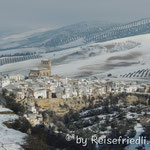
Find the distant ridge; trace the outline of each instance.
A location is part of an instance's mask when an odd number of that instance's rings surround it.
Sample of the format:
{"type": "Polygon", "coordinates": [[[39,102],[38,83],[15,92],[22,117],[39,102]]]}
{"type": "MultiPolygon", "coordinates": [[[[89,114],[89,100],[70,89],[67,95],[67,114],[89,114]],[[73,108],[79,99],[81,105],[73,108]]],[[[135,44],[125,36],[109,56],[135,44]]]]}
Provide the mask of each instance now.
{"type": "Polygon", "coordinates": [[[59,28],[60,29],[51,29],[39,32],[31,32],[32,34],[26,36],[26,33],[22,33],[20,37],[21,38],[16,39],[11,36],[13,38],[3,38],[0,42],[0,50],[8,50],[21,49],[22,52],[24,48],[39,48],[45,50],[49,52],[57,50],[61,50],[74,47],[86,45],[86,44],[91,43],[103,42],[115,39],[119,39],[121,38],[150,33],[150,18],[147,18],[139,20],[123,24],[108,23],[104,23],[99,21],[89,22],[82,22],[75,24],[59,28]]]}

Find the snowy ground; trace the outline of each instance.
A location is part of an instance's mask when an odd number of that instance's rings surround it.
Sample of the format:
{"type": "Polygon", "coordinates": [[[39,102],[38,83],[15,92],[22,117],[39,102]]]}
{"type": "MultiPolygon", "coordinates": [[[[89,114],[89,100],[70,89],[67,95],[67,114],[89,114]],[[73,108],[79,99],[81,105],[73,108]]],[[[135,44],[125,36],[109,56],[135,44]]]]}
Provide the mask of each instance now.
{"type": "Polygon", "coordinates": [[[117,75],[123,74],[129,72],[135,71],[138,69],[148,68],[150,63],[149,56],[150,58],[150,43],[149,45],[150,34],[146,34],[148,35],[143,35],[132,37],[121,39],[111,41],[100,44],[98,45],[110,45],[116,43],[124,43],[128,41],[132,41],[134,42],[141,43],[142,44],[130,50],[126,50],[122,51],[122,47],[120,47],[120,51],[108,53],[104,53],[93,57],[90,57],[86,59],[82,59],[65,64],[54,66],[53,71],[54,73],[64,75],[77,76],[89,74],[89,75],[102,74],[113,73],[111,74],[119,76],[117,75]]]}
{"type": "MultiPolygon", "coordinates": [[[[140,135],[144,132],[144,130],[141,124],[139,123],[138,122],[134,128],[136,132],[136,134],[134,138],[133,137],[134,140],[138,139],[140,135]]],[[[135,144],[131,144],[124,149],[126,150],[136,150],[138,146],[143,146],[141,144],[139,145],[135,144]]],[[[145,150],[149,150],[150,149],[149,145],[150,146],[149,144],[145,144],[147,145],[143,145],[145,146],[145,150]]],[[[149,143],[148,140],[147,143],[149,143]]]]}
{"type": "MultiPolygon", "coordinates": [[[[12,121],[18,118],[19,117],[13,114],[0,114],[0,150],[19,150],[23,148],[20,145],[24,143],[24,139],[27,135],[19,131],[15,131],[17,130],[7,128],[3,123],[3,122],[8,121],[12,121]]],[[[10,111],[11,113],[11,110],[4,108],[0,108],[0,112],[6,112],[10,111]]]]}
{"type": "MultiPolygon", "coordinates": [[[[74,77],[76,76],[99,75],[106,75],[109,73],[113,74],[114,76],[118,76],[122,74],[131,72],[136,71],[140,69],[145,69],[149,68],[150,60],[149,61],[150,53],[150,45],[149,41],[150,37],[150,34],[147,34],[143,35],[137,36],[108,41],[109,42],[91,44],[81,47],[73,48],[60,51],[43,54],[42,53],[43,58],[42,59],[46,58],[50,59],[55,62],[53,66],[52,67],[52,73],[55,74],[74,77]],[[96,54],[95,55],[91,57],[87,56],[92,53],[96,54]]],[[[5,66],[0,66],[0,71],[4,73],[19,73],[28,74],[29,70],[38,66],[40,62],[41,58],[36,60],[29,60],[22,62],[4,65],[5,66]]]]}
{"type": "Polygon", "coordinates": [[[0,112],[11,112],[13,111],[7,108],[0,108],[0,112]]]}

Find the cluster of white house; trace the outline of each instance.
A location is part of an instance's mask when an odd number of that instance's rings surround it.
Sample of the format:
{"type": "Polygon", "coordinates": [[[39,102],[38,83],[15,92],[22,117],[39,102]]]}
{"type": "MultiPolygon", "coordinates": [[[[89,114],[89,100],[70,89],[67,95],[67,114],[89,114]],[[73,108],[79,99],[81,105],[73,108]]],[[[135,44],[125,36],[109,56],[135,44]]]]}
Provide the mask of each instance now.
{"type": "Polygon", "coordinates": [[[5,89],[7,93],[7,94],[11,95],[10,94],[16,97],[19,100],[27,98],[33,99],[31,98],[38,99],[58,98],[67,99],[65,98],[79,97],[77,96],[81,97],[84,95],[92,95],[92,86],[85,82],[79,82],[76,80],[74,80],[66,78],[61,78],[57,76],[53,77],[42,77],[34,81],[30,79],[26,79],[22,77],[17,77],[20,75],[17,75],[16,78],[11,76],[3,76],[1,79],[1,88],[5,89]]]}
{"type": "Polygon", "coordinates": [[[94,96],[105,95],[111,93],[120,93],[124,92],[129,93],[136,92],[149,93],[150,91],[150,85],[148,84],[139,84],[136,82],[110,81],[112,80],[102,80],[95,77],[88,78],[82,79],[75,79],[65,78],[57,76],[47,77],[41,77],[33,81],[32,79],[27,79],[22,75],[14,75],[6,76],[6,75],[0,77],[0,82],[1,88],[5,89],[9,95],[11,94],[17,98],[15,99],[22,100],[26,98],[33,99],[41,99],[58,98],[65,99],[78,97],[89,96],[94,96]]]}
{"type": "Polygon", "coordinates": [[[0,75],[0,88],[3,88],[12,83],[10,82],[13,81],[17,81],[15,82],[23,80],[26,78],[22,75],[18,74],[19,75],[11,75],[7,76],[9,75],[3,75],[5,76],[0,75]]]}
{"type": "Polygon", "coordinates": [[[35,103],[28,103],[31,99],[36,100],[40,99],[41,100],[46,99],[57,98],[61,99],[78,98],[83,98],[83,96],[91,97],[106,96],[111,93],[115,93],[114,94],[126,92],[127,93],[133,93],[137,92],[146,93],[150,93],[150,84],[144,84],[136,82],[128,82],[118,81],[104,80],[94,77],[81,79],[77,79],[65,78],[57,76],[47,77],[41,77],[35,80],[30,79],[26,78],[22,75],[7,75],[3,76],[0,76],[0,88],[4,90],[6,95],[10,96],[10,95],[15,97],[16,101],[22,101],[26,108],[27,108],[27,112],[24,116],[29,120],[32,125],[36,125],[41,123],[43,122],[43,118],[40,112],[44,111],[43,110],[38,110],[43,108],[36,107],[35,103]]]}

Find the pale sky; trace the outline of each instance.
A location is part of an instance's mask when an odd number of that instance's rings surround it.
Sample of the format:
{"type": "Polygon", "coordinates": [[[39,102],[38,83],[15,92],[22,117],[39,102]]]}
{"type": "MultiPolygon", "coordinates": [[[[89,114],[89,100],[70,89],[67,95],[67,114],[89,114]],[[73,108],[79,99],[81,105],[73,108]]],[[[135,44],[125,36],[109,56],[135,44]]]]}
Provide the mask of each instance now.
{"type": "Polygon", "coordinates": [[[0,0],[0,28],[28,28],[28,29],[32,28],[51,27],[61,26],[75,23],[83,21],[97,20],[109,22],[126,22],[143,18],[150,17],[150,0],[0,0]]]}

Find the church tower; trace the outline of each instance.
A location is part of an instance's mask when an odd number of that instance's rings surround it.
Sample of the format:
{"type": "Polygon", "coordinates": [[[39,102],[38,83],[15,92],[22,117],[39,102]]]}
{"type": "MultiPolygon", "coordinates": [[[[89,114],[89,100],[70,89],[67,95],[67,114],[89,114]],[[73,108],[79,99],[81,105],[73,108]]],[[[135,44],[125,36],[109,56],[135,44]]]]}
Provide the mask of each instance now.
{"type": "Polygon", "coordinates": [[[46,69],[50,71],[50,75],[51,73],[51,61],[49,60],[42,60],[41,63],[41,67],[46,69]]]}

